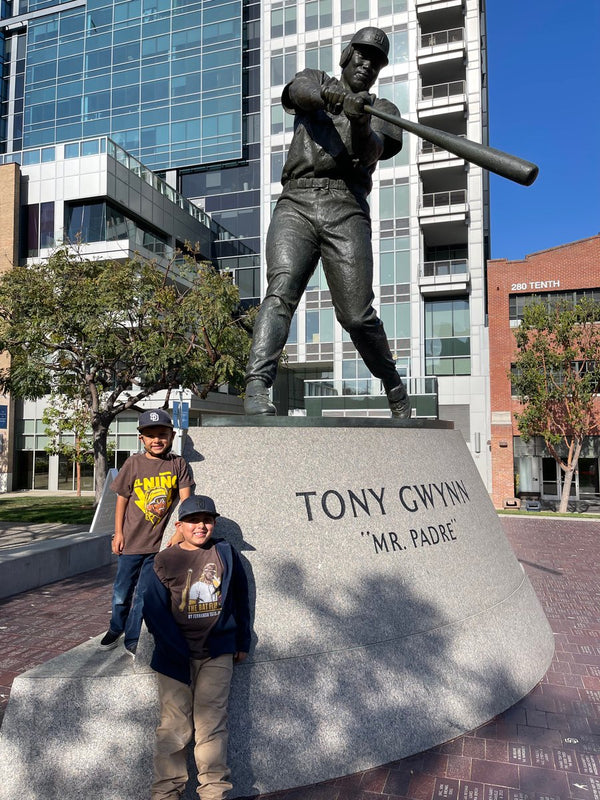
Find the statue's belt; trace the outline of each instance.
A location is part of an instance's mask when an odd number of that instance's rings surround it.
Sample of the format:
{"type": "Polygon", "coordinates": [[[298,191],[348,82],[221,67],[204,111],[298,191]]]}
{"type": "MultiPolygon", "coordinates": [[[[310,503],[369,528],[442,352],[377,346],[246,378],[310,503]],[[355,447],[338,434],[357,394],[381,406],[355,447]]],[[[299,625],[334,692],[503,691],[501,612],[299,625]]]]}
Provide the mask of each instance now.
{"type": "Polygon", "coordinates": [[[284,186],[291,188],[302,188],[333,189],[352,190],[344,180],[325,178],[299,178],[297,179],[291,179],[286,182],[284,186]]]}

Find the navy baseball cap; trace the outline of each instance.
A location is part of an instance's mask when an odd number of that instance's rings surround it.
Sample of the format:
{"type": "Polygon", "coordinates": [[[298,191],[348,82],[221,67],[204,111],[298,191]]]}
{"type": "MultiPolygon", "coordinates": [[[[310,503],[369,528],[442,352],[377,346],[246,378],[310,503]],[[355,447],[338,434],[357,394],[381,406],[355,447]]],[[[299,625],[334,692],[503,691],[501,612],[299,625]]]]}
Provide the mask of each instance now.
{"type": "Polygon", "coordinates": [[[220,516],[216,510],[215,503],[211,497],[200,495],[192,495],[183,501],[179,507],[178,512],[178,520],[180,521],[186,517],[198,513],[206,513],[216,517],[220,516]]]}
{"type": "Polygon", "coordinates": [[[147,427],[160,426],[167,427],[173,429],[173,423],[169,413],[162,409],[151,409],[143,412],[140,416],[138,422],[138,432],[147,427]]]}

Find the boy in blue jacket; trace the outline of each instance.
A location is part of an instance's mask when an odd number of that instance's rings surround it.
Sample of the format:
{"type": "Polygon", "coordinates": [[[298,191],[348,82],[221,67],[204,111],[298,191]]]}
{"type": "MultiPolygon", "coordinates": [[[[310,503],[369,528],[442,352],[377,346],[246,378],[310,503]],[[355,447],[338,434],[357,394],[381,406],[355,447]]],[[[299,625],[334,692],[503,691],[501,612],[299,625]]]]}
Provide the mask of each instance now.
{"type": "Polygon", "coordinates": [[[250,644],[250,618],[247,579],[238,554],[227,541],[212,538],[216,519],[219,515],[211,497],[190,496],[180,504],[176,528],[183,540],[161,551],[155,558],[153,574],[144,596],[144,618],[156,644],[150,666],[158,673],[160,721],[156,731],[154,758],[154,779],[150,800],[173,800],[180,797],[188,780],[186,750],[195,730],[194,756],[198,770],[198,793],[202,800],[224,800],[232,786],[227,765],[227,708],[233,664],[246,658],[250,644]]]}

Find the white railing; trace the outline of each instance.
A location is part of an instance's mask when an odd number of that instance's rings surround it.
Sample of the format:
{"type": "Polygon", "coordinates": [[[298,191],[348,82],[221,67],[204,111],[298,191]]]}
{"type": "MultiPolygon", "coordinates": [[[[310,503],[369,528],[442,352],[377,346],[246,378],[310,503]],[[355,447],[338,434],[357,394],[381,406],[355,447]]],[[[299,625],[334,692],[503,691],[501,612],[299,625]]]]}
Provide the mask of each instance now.
{"type": "Polygon", "coordinates": [[[466,204],[467,200],[467,191],[463,189],[459,190],[455,190],[442,192],[429,193],[422,196],[422,208],[433,209],[441,207],[445,207],[462,204],[466,204]]]}
{"type": "Polygon", "coordinates": [[[421,277],[433,277],[455,275],[464,275],[468,274],[468,259],[452,259],[450,260],[445,260],[427,261],[422,264],[421,269],[421,277]]]}
{"type": "MultiPolygon", "coordinates": [[[[425,140],[421,140],[421,145],[420,150],[421,154],[427,155],[441,153],[450,154],[446,149],[439,145],[429,142],[425,140]]],[[[457,134],[458,138],[466,138],[466,134],[457,134]]]]}
{"type": "MultiPolygon", "coordinates": [[[[304,380],[304,398],[325,397],[360,396],[384,396],[385,392],[380,380],[375,378],[367,378],[363,379],[336,379],[304,380]]],[[[403,377],[402,379],[410,396],[417,395],[430,395],[437,396],[438,391],[437,384],[437,377],[433,376],[426,377],[403,377]]]]}
{"type": "Polygon", "coordinates": [[[444,46],[448,46],[454,44],[464,42],[464,28],[456,28],[445,30],[421,34],[420,43],[420,48],[426,48],[444,46]]]}
{"type": "Polygon", "coordinates": [[[446,83],[438,84],[427,86],[422,86],[421,91],[421,100],[432,100],[447,99],[465,94],[465,81],[463,80],[446,83]]]}

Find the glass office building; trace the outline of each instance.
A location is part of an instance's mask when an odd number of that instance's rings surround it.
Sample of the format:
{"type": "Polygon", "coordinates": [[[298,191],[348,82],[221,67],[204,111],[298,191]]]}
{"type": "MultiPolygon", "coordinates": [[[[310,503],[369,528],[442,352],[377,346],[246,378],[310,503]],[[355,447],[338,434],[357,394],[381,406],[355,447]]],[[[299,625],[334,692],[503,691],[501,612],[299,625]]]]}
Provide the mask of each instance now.
{"type": "MultiPolygon", "coordinates": [[[[242,2],[147,0],[91,0],[58,4],[35,0],[18,4],[18,18],[27,30],[15,32],[17,49],[8,64],[16,74],[21,66],[18,49],[26,53],[24,76],[14,87],[14,113],[23,113],[19,132],[14,131],[14,150],[106,135],[154,171],[241,158],[242,146],[242,2]]],[[[13,40],[4,53],[11,58],[15,44],[13,40]]]]}

